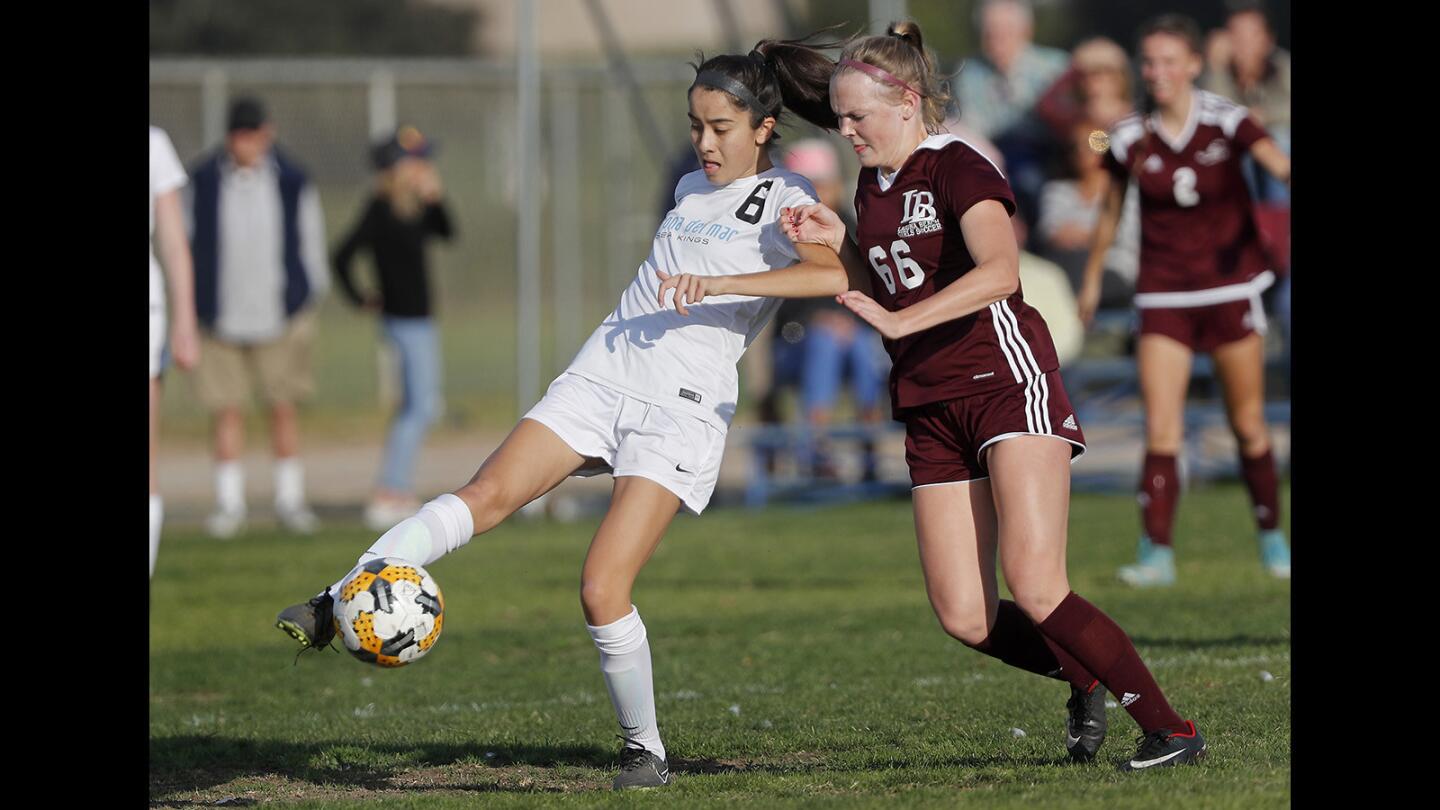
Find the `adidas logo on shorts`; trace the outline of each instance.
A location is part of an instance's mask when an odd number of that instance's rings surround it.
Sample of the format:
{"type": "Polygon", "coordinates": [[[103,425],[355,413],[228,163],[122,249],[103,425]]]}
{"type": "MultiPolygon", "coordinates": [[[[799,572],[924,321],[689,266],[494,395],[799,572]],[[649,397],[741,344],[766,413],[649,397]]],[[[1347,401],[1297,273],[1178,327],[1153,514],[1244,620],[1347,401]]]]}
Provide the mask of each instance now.
{"type": "Polygon", "coordinates": [[[1140,694],[1125,692],[1120,703],[1122,707],[1127,707],[1140,698],[1140,694]]]}
{"type": "Polygon", "coordinates": [[[1070,430],[1079,430],[1073,413],[1066,418],[1062,424],[1063,427],[1070,430]]]}

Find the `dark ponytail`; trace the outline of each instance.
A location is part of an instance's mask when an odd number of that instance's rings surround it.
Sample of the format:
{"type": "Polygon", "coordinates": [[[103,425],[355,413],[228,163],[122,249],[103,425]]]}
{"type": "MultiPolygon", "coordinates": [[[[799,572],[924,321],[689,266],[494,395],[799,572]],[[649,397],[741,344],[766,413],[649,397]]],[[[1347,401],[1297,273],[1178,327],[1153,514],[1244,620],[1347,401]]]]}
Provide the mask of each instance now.
{"type": "MultiPolygon", "coordinates": [[[[884,70],[916,91],[922,102],[921,111],[927,132],[937,132],[945,117],[945,110],[951,99],[948,87],[936,73],[934,57],[924,46],[920,27],[911,20],[891,23],[885,35],[860,38],[857,34],[834,42],[810,43],[815,34],[798,40],[762,41],[757,47],[774,67],[784,96],[785,105],[813,124],[829,130],[838,129],[838,120],[829,102],[829,82],[838,68],[837,63],[820,53],[819,49],[842,48],[841,58],[855,60],[884,70]]],[[[904,90],[891,86],[898,99],[904,90]]]]}
{"type": "MultiPolygon", "coordinates": [[[[748,55],[727,54],[704,59],[703,54],[697,54],[698,62],[690,63],[699,77],[707,72],[741,84],[740,92],[733,92],[720,85],[726,81],[699,83],[726,93],[736,108],[748,110],[751,128],[757,128],[766,116],[774,117],[779,125],[783,108],[788,108],[807,121],[826,129],[837,129],[838,121],[829,103],[829,80],[836,64],[820,51],[842,47],[849,41],[806,43],[829,28],[814,34],[795,40],[760,40],[748,55]],[[754,103],[744,98],[743,93],[748,93],[754,103]]],[[[779,140],[779,132],[772,131],[771,140],[779,140]]]]}
{"type": "Polygon", "coordinates": [[[822,33],[832,31],[834,27],[794,40],[763,40],[755,46],[755,51],[762,53],[774,72],[786,106],[808,122],[824,129],[838,129],[838,120],[831,106],[829,96],[829,83],[837,64],[820,51],[844,48],[854,37],[835,41],[809,42],[822,33]]]}

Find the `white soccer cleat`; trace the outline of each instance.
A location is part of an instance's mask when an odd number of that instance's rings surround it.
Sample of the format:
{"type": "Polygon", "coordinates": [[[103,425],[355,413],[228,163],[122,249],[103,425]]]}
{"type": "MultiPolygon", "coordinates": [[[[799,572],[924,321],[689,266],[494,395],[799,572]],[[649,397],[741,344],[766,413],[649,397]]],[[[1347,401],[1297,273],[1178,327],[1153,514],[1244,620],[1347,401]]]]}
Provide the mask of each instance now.
{"type": "Polygon", "coordinates": [[[284,508],[277,507],[276,515],[281,525],[287,530],[297,534],[306,535],[312,534],[319,528],[319,521],[316,515],[304,504],[296,507],[284,508]]]}

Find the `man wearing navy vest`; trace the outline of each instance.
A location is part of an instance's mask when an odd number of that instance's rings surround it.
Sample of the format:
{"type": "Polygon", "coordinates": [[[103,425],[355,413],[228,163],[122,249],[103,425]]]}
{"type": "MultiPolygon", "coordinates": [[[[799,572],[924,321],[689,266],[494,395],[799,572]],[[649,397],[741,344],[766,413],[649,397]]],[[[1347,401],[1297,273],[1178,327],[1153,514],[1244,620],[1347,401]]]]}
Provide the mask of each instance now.
{"type": "Polygon", "coordinates": [[[217,509],[206,522],[211,536],[230,539],[243,528],[246,517],[243,462],[244,414],[254,388],[267,406],[274,457],[275,512],[283,527],[308,535],[318,524],[305,499],[296,404],[314,393],[310,361],[317,303],[328,287],[324,226],[318,193],[302,169],[274,146],[274,127],[259,101],[241,97],[230,108],[226,143],[192,168],[186,203],[194,259],[196,308],[202,334],[202,361],[195,374],[199,396],[213,415],[217,509]]]}

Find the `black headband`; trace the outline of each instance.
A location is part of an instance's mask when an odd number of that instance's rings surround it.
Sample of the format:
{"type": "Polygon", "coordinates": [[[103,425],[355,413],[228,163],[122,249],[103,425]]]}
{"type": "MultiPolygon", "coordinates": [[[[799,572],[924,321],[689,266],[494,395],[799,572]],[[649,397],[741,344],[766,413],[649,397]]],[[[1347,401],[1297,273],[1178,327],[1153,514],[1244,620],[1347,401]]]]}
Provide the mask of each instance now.
{"type": "Polygon", "coordinates": [[[704,86],[724,91],[738,98],[749,108],[767,116],[775,115],[765,108],[749,89],[741,82],[719,71],[707,70],[697,76],[692,86],[704,86]]]}

